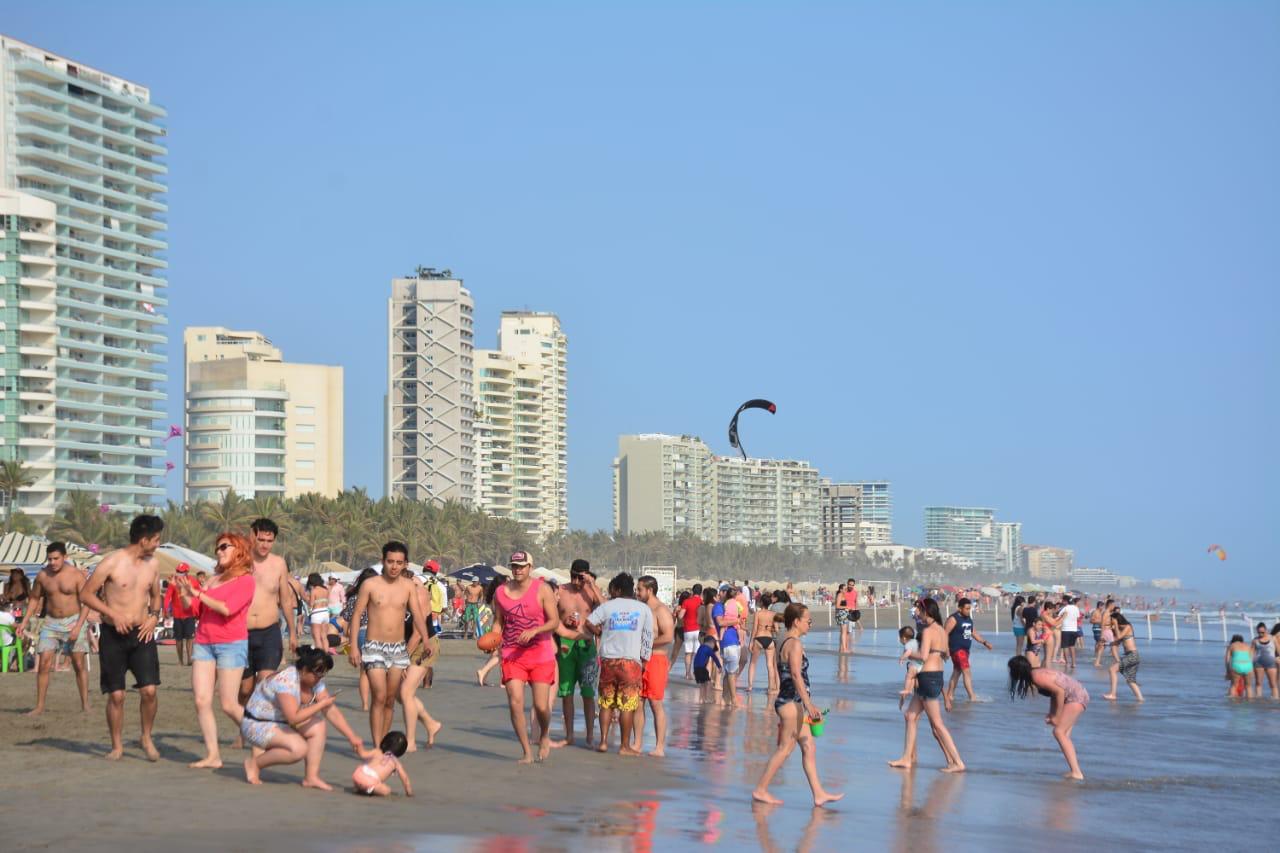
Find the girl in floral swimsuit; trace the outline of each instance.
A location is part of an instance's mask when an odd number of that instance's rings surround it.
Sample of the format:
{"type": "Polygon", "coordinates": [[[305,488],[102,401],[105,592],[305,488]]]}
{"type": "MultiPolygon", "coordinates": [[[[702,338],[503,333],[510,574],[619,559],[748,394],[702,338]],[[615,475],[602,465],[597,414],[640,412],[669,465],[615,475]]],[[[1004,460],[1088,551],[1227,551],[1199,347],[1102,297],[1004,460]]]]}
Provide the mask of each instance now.
{"type": "Polygon", "coordinates": [[[1071,732],[1078,718],[1084,713],[1090,698],[1088,692],[1080,682],[1062,672],[1040,667],[1033,667],[1027,657],[1019,655],[1008,659],[1010,697],[1026,698],[1033,689],[1052,701],[1046,723],[1054,726],[1053,733],[1069,766],[1068,778],[1083,780],[1084,776],[1079,766],[1074,745],[1071,739],[1071,732]]]}

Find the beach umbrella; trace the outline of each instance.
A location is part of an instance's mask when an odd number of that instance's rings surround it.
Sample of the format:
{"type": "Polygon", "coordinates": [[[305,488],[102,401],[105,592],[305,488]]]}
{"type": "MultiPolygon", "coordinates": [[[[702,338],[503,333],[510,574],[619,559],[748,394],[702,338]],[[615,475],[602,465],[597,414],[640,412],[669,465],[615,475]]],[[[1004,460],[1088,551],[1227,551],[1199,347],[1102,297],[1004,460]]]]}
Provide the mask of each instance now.
{"type": "Polygon", "coordinates": [[[1006,583],[1002,585],[1003,590],[1008,593],[1021,593],[1025,590],[1018,584],[1014,583],[1006,583]]]}
{"type": "Polygon", "coordinates": [[[985,586],[980,589],[980,592],[984,595],[995,597],[999,597],[1002,593],[1002,590],[989,586],[985,586]]]}
{"type": "Polygon", "coordinates": [[[483,564],[477,564],[455,571],[447,576],[466,582],[475,582],[486,585],[499,576],[494,567],[483,564]]]}

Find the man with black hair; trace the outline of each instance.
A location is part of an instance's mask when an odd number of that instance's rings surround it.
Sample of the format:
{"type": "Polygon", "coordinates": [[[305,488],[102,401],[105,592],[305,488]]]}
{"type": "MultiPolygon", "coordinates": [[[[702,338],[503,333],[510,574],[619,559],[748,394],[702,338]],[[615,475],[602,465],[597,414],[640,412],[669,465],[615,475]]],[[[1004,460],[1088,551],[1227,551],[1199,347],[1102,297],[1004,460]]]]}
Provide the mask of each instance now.
{"type": "Polygon", "coordinates": [[[413,630],[427,638],[424,608],[415,583],[403,575],[408,563],[408,548],[403,542],[391,541],[382,546],[382,573],[368,578],[360,587],[347,635],[351,664],[359,669],[363,666],[369,680],[371,696],[369,709],[371,740],[377,743],[390,731],[396,700],[400,693],[401,682],[411,663],[405,639],[407,612],[413,630]],[[365,643],[363,647],[357,643],[359,627],[366,610],[368,615],[365,643]]]}
{"type": "Polygon", "coordinates": [[[566,745],[575,744],[575,702],[573,694],[576,686],[581,696],[586,727],[586,746],[593,747],[596,715],[595,702],[595,685],[598,667],[597,649],[594,637],[585,631],[585,620],[602,599],[592,580],[588,561],[575,558],[570,569],[570,583],[561,586],[555,593],[560,624],[555,630],[557,641],[558,694],[561,699],[566,745]]]}
{"type": "Polygon", "coordinates": [[[85,576],[77,569],[66,564],[66,545],[55,541],[46,547],[47,562],[32,583],[28,607],[17,632],[19,636],[25,631],[32,616],[45,613],[38,640],[39,667],[36,682],[36,705],[27,716],[38,716],[44,712],[47,692],[56,654],[59,650],[69,655],[80,695],[83,713],[89,711],[88,686],[86,655],[89,650],[87,619],[89,609],[79,602],[79,592],[85,581],[85,576]]]}
{"type": "Polygon", "coordinates": [[[136,517],[130,525],[130,544],[108,555],[80,588],[79,597],[81,604],[102,614],[103,622],[99,644],[100,683],[102,692],[108,695],[106,714],[112,747],[106,758],[119,761],[123,754],[122,733],[127,672],[131,673],[140,695],[141,746],[149,761],[158,761],[159,754],[152,740],[152,731],[158,707],[157,687],[160,683],[159,660],[154,636],[162,611],[162,600],[155,551],[159,547],[164,524],[158,516],[144,514],[136,517]]]}
{"type": "Polygon", "coordinates": [[[674,641],[675,621],[671,610],[658,596],[658,586],[656,578],[646,575],[639,579],[637,587],[637,599],[651,610],[654,622],[654,637],[651,655],[645,663],[642,675],[642,694],[637,716],[637,722],[634,747],[640,749],[645,723],[644,703],[647,702],[654,718],[655,734],[655,747],[649,754],[656,757],[664,757],[667,723],[664,703],[670,665],[669,655],[674,641]]]}
{"type": "Polygon", "coordinates": [[[256,685],[279,670],[284,653],[280,622],[282,613],[288,624],[290,655],[297,652],[297,632],[294,615],[297,598],[290,583],[291,579],[284,558],[272,553],[279,531],[278,525],[269,518],[258,518],[251,525],[252,569],[255,585],[254,597],[248,611],[248,663],[243,674],[239,692],[239,701],[242,706],[246,704],[256,685]]]}
{"type": "Polygon", "coordinates": [[[643,688],[643,665],[651,656],[654,637],[654,619],[650,608],[635,599],[634,580],[630,574],[623,572],[614,577],[608,587],[610,599],[594,610],[587,619],[590,632],[600,636],[601,664],[599,699],[602,734],[597,751],[608,752],[608,735],[615,711],[619,715],[621,730],[620,755],[632,756],[641,754],[632,745],[632,737],[643,688]]]}

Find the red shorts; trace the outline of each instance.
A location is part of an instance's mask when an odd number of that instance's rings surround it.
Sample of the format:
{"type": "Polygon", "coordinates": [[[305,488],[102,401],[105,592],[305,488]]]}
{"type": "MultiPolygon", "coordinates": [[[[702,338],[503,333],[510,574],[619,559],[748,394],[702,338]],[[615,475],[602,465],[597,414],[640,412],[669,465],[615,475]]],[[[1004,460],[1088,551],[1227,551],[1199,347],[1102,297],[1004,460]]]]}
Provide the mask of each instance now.
{"type": "Polygon", "coordinates": [[[526,683],[554,684],[556,680],[556,663],[554,659],[538,663],[527,663],[518,659],[503,660],[501,666],[503,683],[513,680],[520,680],[526,683]]]}
{"type": "Polygon", "coordinates": [[[957,649],[951,655],[955,668],[959,670],[967,670],[970,668],[969,655],[969,650],[957,649]]]}
{"type": "Polygon", "coordinates": [[[670,663],[665,654],[654,653],[645,664],[642,677],[642,698],[658,701],[664,700],[669,675],[670,663]]]}

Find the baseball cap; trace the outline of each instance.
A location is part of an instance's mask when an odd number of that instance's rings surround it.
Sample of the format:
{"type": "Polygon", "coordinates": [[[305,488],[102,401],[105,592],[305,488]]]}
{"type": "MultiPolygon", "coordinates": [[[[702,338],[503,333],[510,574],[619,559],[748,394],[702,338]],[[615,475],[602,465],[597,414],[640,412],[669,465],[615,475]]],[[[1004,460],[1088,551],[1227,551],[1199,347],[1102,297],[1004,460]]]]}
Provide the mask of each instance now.
{"type": "Polygon", "coordinates": [[[439,563],[436,560],[432,559],[425,562],[424,568],[428,571],[434,574],[438,574],[441,568],[439,563]]]}
{"type": "Polygon", "coordinates": [[[508,564],[514,566],[519,565],[521,566],[532,565],[532,561],[527,552],[523,551],[516,551],[511,554],[509,559],[508,564]]]}
{"type": "Polygon", "coordinates": [[[179,563],[175,570],[177,573],[186,574],[189,572],[190,568],[187,563],[183,562],[184,563],[179,563]]]}

